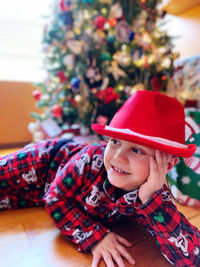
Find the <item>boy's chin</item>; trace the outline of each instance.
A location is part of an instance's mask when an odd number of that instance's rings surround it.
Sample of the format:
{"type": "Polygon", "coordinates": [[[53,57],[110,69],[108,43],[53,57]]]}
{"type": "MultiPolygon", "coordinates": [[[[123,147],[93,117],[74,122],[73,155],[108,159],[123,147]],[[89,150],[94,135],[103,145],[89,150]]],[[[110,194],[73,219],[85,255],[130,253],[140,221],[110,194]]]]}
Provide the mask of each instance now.
{"type": "Polygon", "coordinates": [[[121,184],[120,186],[120,183],[117,183],[116,179],[113,178],[108,176],[108,180],[112,186],[113,186],[124,191],[128,191],[126,192],[130,191],[125,189],[124,188],[121,184]]]}

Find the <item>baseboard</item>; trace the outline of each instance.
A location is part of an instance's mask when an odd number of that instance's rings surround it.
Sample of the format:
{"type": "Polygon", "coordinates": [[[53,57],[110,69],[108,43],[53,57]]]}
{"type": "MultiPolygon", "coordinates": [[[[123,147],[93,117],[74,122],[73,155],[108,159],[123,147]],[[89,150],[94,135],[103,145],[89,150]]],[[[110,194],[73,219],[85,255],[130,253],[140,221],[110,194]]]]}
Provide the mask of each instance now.
{"type": "Polygon", "coordinates": [[[32,142],[31,141],[29,142],[24,142],[12,143],[8,143],[0,144],[0,149],[4,149],[17,148],[23,147],[28,144],[32,142]]]}

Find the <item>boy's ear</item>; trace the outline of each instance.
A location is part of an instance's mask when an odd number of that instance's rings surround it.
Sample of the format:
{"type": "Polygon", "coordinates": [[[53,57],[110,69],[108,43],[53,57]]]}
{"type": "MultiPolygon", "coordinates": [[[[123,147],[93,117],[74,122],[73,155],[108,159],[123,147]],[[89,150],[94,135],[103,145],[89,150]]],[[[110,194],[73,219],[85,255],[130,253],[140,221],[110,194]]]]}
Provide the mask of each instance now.
{"type": "Polygon", "coordinates": [[[178,157],[174,156],[172,157],[171,157],[170,161],[168,163],[168,172],[170,172],[173,167],[178,163],[179,159],[178,157]]]}

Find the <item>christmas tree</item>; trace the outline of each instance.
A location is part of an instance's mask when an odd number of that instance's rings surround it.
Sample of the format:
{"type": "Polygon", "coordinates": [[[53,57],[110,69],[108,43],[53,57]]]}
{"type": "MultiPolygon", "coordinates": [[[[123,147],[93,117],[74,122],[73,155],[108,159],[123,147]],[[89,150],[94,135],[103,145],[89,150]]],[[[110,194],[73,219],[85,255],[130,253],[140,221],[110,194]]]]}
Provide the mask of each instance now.
{"type": "Polygon", "coordinates": [[[43,41],[44,67],[47,72],[47,79],[41,83],[36,84],[37,88],[33,93],[37,106],[43,110],[40,114],[35,113],[31,114],[36,119],[39,126],[45,129],[50,126],[50,137],[54,137],[67,129],[74,123],[78,123],[90,129],[90,125],[95,122],[105,124],[109,123],[113,115],[129,96],[138,90],[149,89],[147,90],[165,91],[174,69],[173,62],[176,57],[170,37],[158,27],[158,21],[162,21],[165,13],[158,8],[160,1],[156,0],[78,0],[71,1],[62,0],[53,0],[52,5],[52,13],[44,31],[43,41]]]}

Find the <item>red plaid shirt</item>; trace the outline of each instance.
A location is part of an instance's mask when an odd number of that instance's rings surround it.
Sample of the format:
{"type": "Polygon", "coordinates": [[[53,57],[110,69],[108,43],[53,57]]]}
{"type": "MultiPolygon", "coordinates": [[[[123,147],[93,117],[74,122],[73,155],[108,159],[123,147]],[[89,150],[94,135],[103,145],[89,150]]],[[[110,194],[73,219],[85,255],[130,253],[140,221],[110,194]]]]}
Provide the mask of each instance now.
{"type": "Polygon", "coordinates": [[[174,203],[166,186],[155,193],[149,201],[142,205],[138,195],[138,189],[127,193],[120,190],[111,185],[108,181],[106,171],[103,164],[103,160],[105,145],[97,145],[83,145],[73,146],[66,145],[62,146],[51,163],[51,167],[49,171],[49,178],[55,169],[56,175],[44,197],[46,208],[57,226],[65,237],[70,240],[79,245],[79,250],[86,252],[90,250],[93,246],[103,239],[110,230],[104,226],[111,222],[126,219],[131,219],[143,225],[156,239],[162,253],[174,266],[200,266],[200,233],[197,228],[190,224],[186,218],[178,211],[174,203]],[[55,167],[60,163],[59,168],[55,167]]]}

